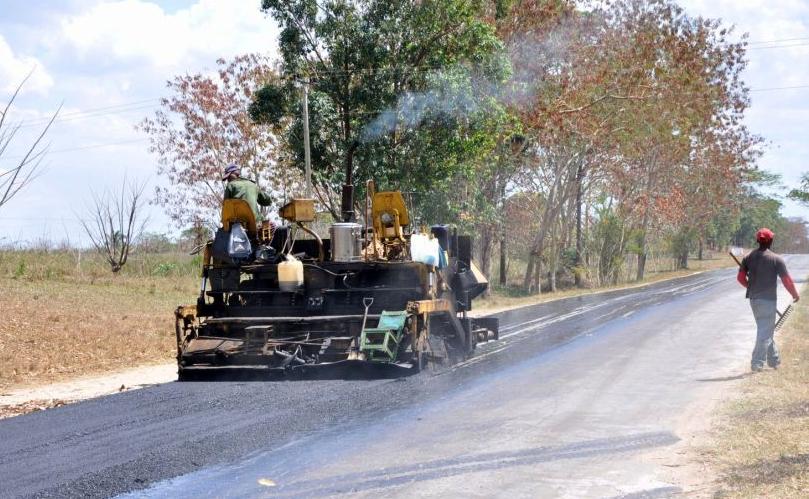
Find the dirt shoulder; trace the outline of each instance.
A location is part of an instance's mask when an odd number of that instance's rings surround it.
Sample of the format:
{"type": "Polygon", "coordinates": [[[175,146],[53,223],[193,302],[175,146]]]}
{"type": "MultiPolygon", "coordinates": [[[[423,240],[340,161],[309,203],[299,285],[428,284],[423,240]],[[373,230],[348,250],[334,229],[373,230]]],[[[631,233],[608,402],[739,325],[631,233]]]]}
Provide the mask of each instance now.
{"type": "Polygon", "coordinates": [[[177,367],[175,362],[144,366],[101,374],[79,377],[68,381],[8,390],[0,394],[0,419],[61,406],[74,402],[158,384],[174,381],[177,377],[177,367]]]}
{"type": "MultiPolygon", "coordinates": [[[[776,336],[782,357],[782,365],[778,370],[766,369],[761,373],[740,377],[730,399],[721,404],[713,416],[711,429],[696,437],[696,441],[690,446],[680,478],[693,491],[704,497],[739,498],[755,497],[782,498],[804,497],[809,487],[809,301],[805,299],[796,305],[796,310],[776,336]]],[[[803,287],[803,297],[809,296],[809,287],[803,287]]]]}

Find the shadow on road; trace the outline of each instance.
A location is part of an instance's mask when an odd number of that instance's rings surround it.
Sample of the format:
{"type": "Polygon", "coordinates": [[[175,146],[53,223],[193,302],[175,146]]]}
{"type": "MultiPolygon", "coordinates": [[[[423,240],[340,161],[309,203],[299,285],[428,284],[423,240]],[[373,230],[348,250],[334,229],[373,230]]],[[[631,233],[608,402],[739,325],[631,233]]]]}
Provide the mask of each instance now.
{"type": "Polygon", "coordinates": [[[508,468],[567,459],[582,458],[634,451],[671,445],[679,441],[678,437],[669,432],[654,432],[611,438],[598,439],[556,446],[549,446],[511,451],[470,454],[452,458],[441,459],[391,467],[381,468],[363,472],[343,474],[314,480],[306,480],[279,485],[272,490],[272,497],[317,497],[382,489],[429,480],[478,472],[488,472],[508,468]]]}
{"type": "Polygon", "coordinates": [[[393,379],[401,378],[417,374],[418,370],[403,365],[375,363],[359,361],[344,361],[327,364],[320,364],[301,366],[289,369],[252,366],[240,366],[194,367],[181,369],[178,378],[181,382],[204,381],[221,381],[225,382],[240,381],[285,381],[308,380],[360,380],[393,379]]]}

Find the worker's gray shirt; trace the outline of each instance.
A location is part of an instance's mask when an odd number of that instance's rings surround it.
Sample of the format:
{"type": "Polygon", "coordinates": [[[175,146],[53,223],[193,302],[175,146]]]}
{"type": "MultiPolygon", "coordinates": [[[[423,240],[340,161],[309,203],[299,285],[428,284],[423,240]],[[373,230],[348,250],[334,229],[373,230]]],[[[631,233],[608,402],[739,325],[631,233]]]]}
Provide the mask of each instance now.
{"type": "Polygon", "coordinates": [[[787,275],[787,269],[783,258],[768,249],[765,250],[757,249],[748,254],[742,261],[741,268],[747,273],[748,279],[747,298],[752,299],[777,300],[777,278],[787,275]]]}

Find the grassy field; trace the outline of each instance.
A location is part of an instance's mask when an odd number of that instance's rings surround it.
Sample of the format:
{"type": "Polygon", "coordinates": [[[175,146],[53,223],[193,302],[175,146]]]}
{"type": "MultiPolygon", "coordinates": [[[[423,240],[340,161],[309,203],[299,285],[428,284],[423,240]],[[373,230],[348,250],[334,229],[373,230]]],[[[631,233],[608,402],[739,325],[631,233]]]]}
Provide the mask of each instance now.
{"type": "MultiPolygon", "coordinates": [[[[786,498],[807,497],[809,493],[809,301],[805,297],[798,305],[796,312],[776,336],[782,354],[782,365],[778,371],[768,370],[744,380],[740,396],[725,406],[715,430],[715,444],[702,453],[719,475],[719,482],[714,498],[786,498]]],[[[809,297],[809,288],[804,288],[802,296],[809,297]]]]}
{"type": "MultiPolygon", "coordinates": [[[[0,251],[0,310],[4,311],[0,325],[0,389],[58,381],[84,374],[102,372],[138,365],[173,361],[175,351],[173,312],[177,305],[194,303],[198,290],[199,259],[181,254],[155,254],[135,255],[118,275],[113,275],[98,256],[91,252],[59,251],[17,251],[0,251]]],[[[475,302],[478,311],[506,308],[596,291],[592,289],[563,291],[535,296],[511,296],[509,290],[496,290],[487,298],[475,302]]],[[[692,261],[690,272],[732,264],[728,258],[717,258],[712,260],[692,261]]],[[[690,271],[666,272],[651,271],[647,282],[686,274],[690,271]]]]}
{"type": "Polygon", "coordinates": [[[196,264],[191,257],[183,255],[156,255],[136,256],[119,275],[113,275],[93,253],[81,255],[65,252],[27,251],[0,252],[0,309],[4,312],[0,324],[0,389],[16,386],[54,381],[84,374],[137,365],[171,361],[175,351],[173,312],[177,305],[194,302],[198,284],[196,264]]]}

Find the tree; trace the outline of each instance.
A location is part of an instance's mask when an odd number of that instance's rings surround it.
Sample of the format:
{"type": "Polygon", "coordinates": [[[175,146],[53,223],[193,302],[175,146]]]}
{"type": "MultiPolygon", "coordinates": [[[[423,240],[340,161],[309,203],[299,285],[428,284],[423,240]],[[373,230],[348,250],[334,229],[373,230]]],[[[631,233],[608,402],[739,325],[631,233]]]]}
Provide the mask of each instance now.
{"type": "MultiPolygon", "coordinates": [[[[47,146],[43,146],[42,142],[61,109],[61,104],[30,144],[24,149],[24,153],[20,157],[15,159],[10,168],[0,169],[0,209],[35,179],[39,172],[44,158],[47,152],[47,146]]],[[[15,90],[0,113],[0,159],[4,156],[9,147],[15,140],[22,126],[21,123],[13,124],[9,121],[10,111],[17,97],[27,81],[33,75],[33,70],[22,81],[15,90]]]]}
{"type": "Polygon", "coordinates": [[[804,204],[809,205],[809,173],[804,173],[801,178],[801,183],[799,187],[790,191],[788,197],[793,200],[800,202],[804,204]]]}
{"type": "Polygon", "coordinates": [[[293,121],[284,134],[290,151],[286,161],[298,169],[304,168],[299,83],[311,85],[309,108],[313,178],[316,195],[323,206],[340,219],[339,185],[374,177],[382,188],[397,188],[418,193],[414,201],[425,219],[440,219],[453,209],[441,197],[458,179],[457,174],[470,174],[473,161],[494,147],[492,129],[504,115],[491,89],[508,78],[510,69],[501,44],[492,27],[482,20],[480,2],[465,0],[383,0],[316,2],[312,0],[281,1],[264,0],[262,6],[281,26],[280,44],[283,84],[270,85],[258,92],[251,113],[254,119],[264,123],[290,117],[293,121]]]}
{"type": "Polygon", "coordinates": [[[786,253],[809,253],[809,232],[807,229],[808,222],[801,218],[796,218],[787,218],[784,226],[783,233],[777,235],[778,244],[777,245],[779,251],[786,253]]]}
{"type": "Polygon", "coordinates": [[[649,245],[662,235],[697,230],[683,226],[690,199],[697,196],[713,200],[694,212],[700,225],[726,206],[742,184],[743,171],[755,161],[753,152],[760,140],[747,131],[741,122],[749,102],[741,74],[746,64],[744,43],[729,42],[731,32],[718,21],[689,17],[671,0],[623,0],[577,5],[561,0],[530,0],[522,2],[496,2],[499,31],[509,48],[514,74],[520,76],[521,98],[513,109],[522,121],[523,131],[534,145],[535,161],[526,162],[524,190],[535,189],[543,199],[538,215],[544,221],[538,227],[529,255],[522,286],[527,290],[538,288],[540,263],[559,263],[573,232],[576,240],[575,260],[577,268],[586,254],[585,242],[597,240],[584,237],[584,223],[590,215],[610,217],[595,228],[609,228],[612,243],[600,245],[607,253],[597,260],[603,263],[614,261],[614,252],[632,248],[638,255],[637,278],[642,280],[649,245]],[[608,211],[588,213],[584,205],[605,196],[608,211]]]}
{"type": "Polygon", "coordinates": [[[148,218],[143,215],[145,183],[129,182],[125,178],[122,183],[120,193],[109,191],[100,194],[92,193],[92,204],[88,209],[87,216],[82,218],[82,226],[98,252],[105,258],[113,273],[118,273],[126,263],[131,250],[135,242],[142,233],[148,218]]]}
{"type": "Polygon", "coordinates": [[[139,128],[150,136],[150,150],[159,156],[158,173],[166,178],[170,185],[156,187],[156,202],[165,208],[170,217],[180,226],[195,226],[201,223],[216,227],[223,194],[221,175],[225,167],[231,163],[241,165],[242,175],[255,180],[266,190],[277,193],[294,189],[296,177],[279,168],[276,158],[278,147],[273,126],[256,125],[250,119],[246,111],[256,89],[278,79],[266,57],[251,54],[239,56],[229,61],[221,59],[217,61],[218,69],[214,76],[200,74],[177,76],[166,84],[173,95],[160,101],[162,108],[139,124],[139,128]]]}

